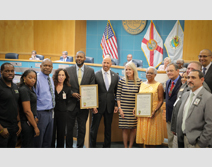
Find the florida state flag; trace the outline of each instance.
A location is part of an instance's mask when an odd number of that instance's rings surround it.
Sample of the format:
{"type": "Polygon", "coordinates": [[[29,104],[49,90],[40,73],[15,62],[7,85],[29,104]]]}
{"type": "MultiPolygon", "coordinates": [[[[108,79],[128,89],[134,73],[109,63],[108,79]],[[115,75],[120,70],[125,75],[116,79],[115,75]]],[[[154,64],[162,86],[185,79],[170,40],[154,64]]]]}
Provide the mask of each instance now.
{"type": "Polygon", "coordinates": [[[145,35],[141,43],[141,48],[144,53],[145,56],[149,65],[155,67],[155,68],[159,66],[163,60],[163,41],[156,29],[154,24],[152,20],[145,35]]]}

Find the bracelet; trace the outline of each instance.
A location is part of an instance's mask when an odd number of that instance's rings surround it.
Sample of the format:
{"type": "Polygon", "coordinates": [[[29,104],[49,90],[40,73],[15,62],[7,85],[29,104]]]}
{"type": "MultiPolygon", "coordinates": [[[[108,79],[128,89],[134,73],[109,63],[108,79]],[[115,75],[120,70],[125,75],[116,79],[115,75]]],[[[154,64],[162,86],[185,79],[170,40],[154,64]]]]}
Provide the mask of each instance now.
{"type": "Polygon", "coordinates": [[[120,108],[122,107],[118,107],[118,111],[120,108]]]}
{"type": "Polygon", "coordinates": [[[1,134],[4,130],[4,127],[0,132],[1,134]]]}

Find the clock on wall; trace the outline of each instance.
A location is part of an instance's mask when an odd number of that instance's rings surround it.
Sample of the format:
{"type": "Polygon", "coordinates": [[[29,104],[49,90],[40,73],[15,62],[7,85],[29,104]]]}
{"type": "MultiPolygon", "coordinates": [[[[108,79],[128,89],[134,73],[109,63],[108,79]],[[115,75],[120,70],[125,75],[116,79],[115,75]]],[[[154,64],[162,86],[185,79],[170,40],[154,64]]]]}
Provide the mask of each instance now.
{"type": "Polygon", "coordinates": [[[148,21],[144,20],[123,20],[122,23],[123,26],[126,31],[130,34],[138,34],[143,31],[146,25],[146,22],[148,21]]]}

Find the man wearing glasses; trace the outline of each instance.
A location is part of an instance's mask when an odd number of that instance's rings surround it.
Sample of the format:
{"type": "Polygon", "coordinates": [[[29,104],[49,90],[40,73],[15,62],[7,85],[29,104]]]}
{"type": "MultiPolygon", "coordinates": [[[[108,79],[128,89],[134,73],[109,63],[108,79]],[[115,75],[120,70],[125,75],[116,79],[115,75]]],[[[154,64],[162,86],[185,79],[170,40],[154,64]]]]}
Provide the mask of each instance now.
{"type": "Polygon", "coordinates": [[[204,50],[200,51],[200,53],[198,57],[199,59],[200,64],[201,62],[202,67],[202,71],[204,75],[205,81],[209,87],[211,91],[212,89],[212,71],[211,60],[212,52],[208,49],[202,49],[204,50]]]}

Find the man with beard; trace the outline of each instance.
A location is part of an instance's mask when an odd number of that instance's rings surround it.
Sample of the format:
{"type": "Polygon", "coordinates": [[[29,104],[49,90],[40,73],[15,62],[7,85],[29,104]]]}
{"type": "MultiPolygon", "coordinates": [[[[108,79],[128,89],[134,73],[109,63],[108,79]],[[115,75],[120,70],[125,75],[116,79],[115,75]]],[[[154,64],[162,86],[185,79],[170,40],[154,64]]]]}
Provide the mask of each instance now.
{"type": "Polygon", "coordinates": [[[8,63],[4,63],[1,67],[1,71],[0,86],[0,148],[15,148],[16,143],[17,141],[17,137],[20,133],[21,131],[21,127],[19,114],[18,109],[18,104],[19,94],[17,85],[12,82],[12,81],[14,77],[14,67],[12,64],[8,63]]]}
{"type": "Polygon", "coordinates": [[[193,148],[198,147],[196,148],[202,147],[200,148],[211,147],[212,145],[212,109],[211,111],[212,105],[212,94],[210,93],[203,87],[204,75],[200,70],[193,70],[189,73],[187,83],[190,88],[190,91],[183,94],[182,99],[182,103],[180,107],[177,119],[177,133],[178,141],[181,143],[185,142],[184,143],[184,147],[187,148],[193,148]]]}
{"type": "Polygon", "coordinates": [[[67,68],[66,69],[70,77],[71,93],[72,95],[70,104],[68,106],[67,130],[66,143],[66,147],[68,148],[72,148],[73,146],[73,130],[75,122],[75,119],[77,119],[78,130],[77,141],[77,146],[78,148],[82,148],[84,144],[84,141],[86,129],[86,123],[88,116],[89,110],[87,109],[80,109],[80,99],[81,97],[79,93],[79,86],[82,85],[86,85],[95,84],[95,77],[94,70],[87,66],[83,64],[86,59],[85,53],[82,51],[77,51],[75,59],[77,64],[67,68]]]}
{"type": "Polygon", "coordinates": [[[40,131],[40,135],[34,138],[34,146],[37,148],[50,148],[51,146],[53,130],[53,122],[55,102],[54,88],[54,84],[52,78],[48,75],[52,72],[53,66],[52,61],[49,59],[44,59],[41,65],[40,66],[41,72],[38,73],[37,78],[37,84],[36,89],[34,89],[35,92],[37,96],[37,110],[38,124],[37,124],[40,131]]]}

